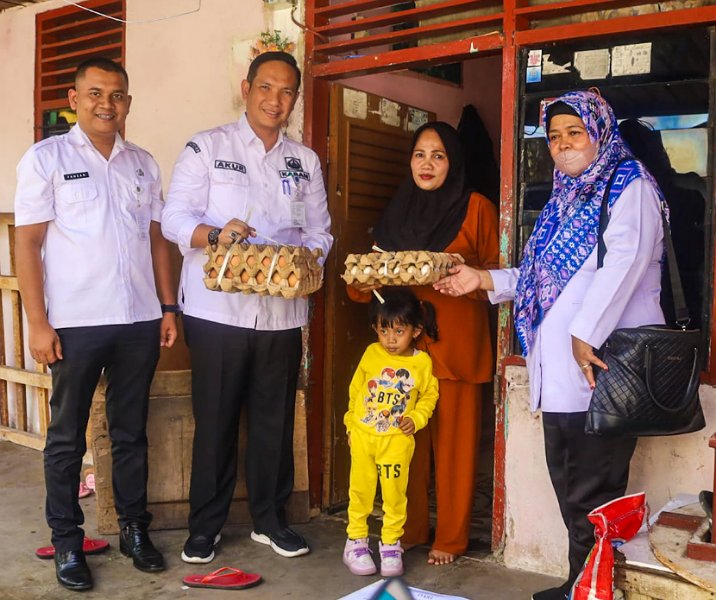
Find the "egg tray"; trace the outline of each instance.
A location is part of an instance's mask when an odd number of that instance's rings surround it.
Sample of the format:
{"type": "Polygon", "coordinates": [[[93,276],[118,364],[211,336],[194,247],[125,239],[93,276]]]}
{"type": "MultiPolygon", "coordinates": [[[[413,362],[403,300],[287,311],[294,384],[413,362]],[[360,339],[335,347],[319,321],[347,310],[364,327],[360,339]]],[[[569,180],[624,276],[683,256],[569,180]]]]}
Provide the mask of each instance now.
{"type": "Polygon", "coordinates": [[[345,261],[346,268],[342,278],[349,284],[356,282],[372,285],[377,284],[393,286],[425,285],[435,282],[449,274],[449,269],[455,265],[465,263],[461,255],[426,251],[398,251],[396,252],[376,252],[365,254],[349,254],[345,261]]]}
{"type": "Polygon", "coordinates": [[[226,292],[278,296],[285,298],[292,298],[309,295],[322,287],[323,269],[317,259],[323,255],[320,249],[311,250],[305,247],[252,244],[244,242],[227,247],[221,244],[206,246],[205,251],[209,260],[203,265],[205,286],[210,290],[226,292]],[[218,278],[228,254],[228,260],[221,279],[218,278]]]}

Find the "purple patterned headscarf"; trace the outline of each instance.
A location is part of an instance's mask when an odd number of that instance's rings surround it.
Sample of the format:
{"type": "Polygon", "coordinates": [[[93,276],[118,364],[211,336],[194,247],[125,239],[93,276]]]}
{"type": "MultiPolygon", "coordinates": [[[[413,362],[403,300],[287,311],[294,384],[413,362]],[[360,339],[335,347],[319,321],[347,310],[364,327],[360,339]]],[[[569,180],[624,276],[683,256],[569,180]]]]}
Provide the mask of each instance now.
{"type": "MultiPolygon", "coordinates": [[[[579,176],[571,177],[555,169],[551,196],[538,218],[534,229],[526,244],[520,266],[514,306],[516,331],[525,355],[530,351],[539,325],[570,279],[580,268],[597,244],[599,219],[602,198],[612,173],[624,158],[634,158],[620,135],[614,113],[605,100],[593,92],[576,91],[564,94],[545,107],[543,122],[546,138],[548,129],[547,116],[549,107],[558,102],[564,103],[576,112],[583,121],[591,141],[598,145],[596,158],[579,176]]],[[[622,190],[631,180],[641,177],[652,178],[640,163],[633,159],[622,163],[626,178],[622,190]]],[[[609,198],[610,209],[618,196],[609,198]]]]}

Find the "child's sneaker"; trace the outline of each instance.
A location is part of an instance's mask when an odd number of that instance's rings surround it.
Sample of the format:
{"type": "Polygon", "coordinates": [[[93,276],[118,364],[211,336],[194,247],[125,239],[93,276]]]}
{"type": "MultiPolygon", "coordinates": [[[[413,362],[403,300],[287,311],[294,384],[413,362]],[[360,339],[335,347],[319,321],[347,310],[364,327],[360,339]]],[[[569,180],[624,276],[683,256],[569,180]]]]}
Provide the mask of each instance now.
{"type": "Polygon", "coordinates": [[[387,577],[400,576],[404,572],[402,559],[402,555],[404,551],[400,544],[399,540],[395,544],[389,545],[385,545],[380,541],[379,546],[381,561],[381,575],[387,577]]]}
{"type": "Polygon", "coordinates": [[[344,550],[343,557],[343,562],[353,574],[360,575],[371,575],[376,573],[377,569],[371,555],[371,550],[369,549],[367,537],[355,540],[347,539],[344,550]]]}

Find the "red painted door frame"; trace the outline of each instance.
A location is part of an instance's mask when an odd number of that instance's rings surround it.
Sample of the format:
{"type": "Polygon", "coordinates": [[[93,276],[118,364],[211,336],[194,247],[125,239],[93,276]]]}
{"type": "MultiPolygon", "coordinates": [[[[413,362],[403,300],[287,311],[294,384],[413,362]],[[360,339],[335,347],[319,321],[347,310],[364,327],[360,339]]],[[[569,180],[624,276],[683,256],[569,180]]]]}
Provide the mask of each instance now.
{"type": "MultiPolygon", "coordinates": [[[[475,56],[476,52],[501,49],[503,58],[502,87],[501,165],[510,167],[501,169],[500,228],[500,260],[503,267],[514,265],[515,220],[516,216],[515,192],[517,119],[518,57],[521,48],[555,41],[597,37],[627,32],[650,31],[695,25],[716,24],[716,5],[552,27],[531,28],[534,19],[647,3],[631,0],[575,0],[543,5],[530,6],[527,0],[503,0],[503,32],[453,42],[422,46],[341,61],[325,61],[315,50],[320,42],[310,29],[327,26],[329,20],[321,13],[328,10],[329,0],[306,0],[306,22],[309,28],[306,33],[304,100],[304,142],[320,155],[325,173],[327,152],[329,81],[364,73],[384,72],[437,62],[453,62],[475,56]]],[[[322,341],[325,328],[322,298],[318,298],[311,328],[313,363],[308,398],[309,489],[312,506],[321,507],[322,479],[329,453],[324,451],[328,413],[324,410],[322,341]]],[[[504,372],[506,366],[525,363],[511,353],[512,326],[509,306],[502,305],[499,313],[497,370],[499,385],[499,400],[496,405],[494,487],[492,538],[493,551],[499,550],[504,542],[506,489],[505,485],[506,427],[504,399],[506,395],[504,372]]],[[[716,340],[716,306],[712,318],[712,351],[716,340]]],[[[712,362],[710,371],[716,371],[712,362]]]]}

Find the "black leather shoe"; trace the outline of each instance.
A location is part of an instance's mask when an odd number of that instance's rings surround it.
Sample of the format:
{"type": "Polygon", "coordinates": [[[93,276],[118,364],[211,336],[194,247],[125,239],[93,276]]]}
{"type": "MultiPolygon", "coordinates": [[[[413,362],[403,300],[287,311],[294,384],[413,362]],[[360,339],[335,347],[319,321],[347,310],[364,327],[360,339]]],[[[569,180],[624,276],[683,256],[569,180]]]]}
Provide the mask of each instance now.
{"type": "Polygon", "coordinates": [[[72,550],[74,551],[56,552],[54,556],[56,571],[56,576],[59,583],[66,588],[72,590],[77,591],[90,590],[93,586],[92,575],[86,562],[84,553],[80,550],[72,550]]]}
{"type": "Polygon", "coordinates": [[[142,571],[149,572],[163,571],[165,567],[163,556],[154,546],[149,538],[146,526],[133,522],[123,528],[120,532],[119,540],[120,542],[120,550],[125,556],[132,557],[134,567],[142,571]]]}

